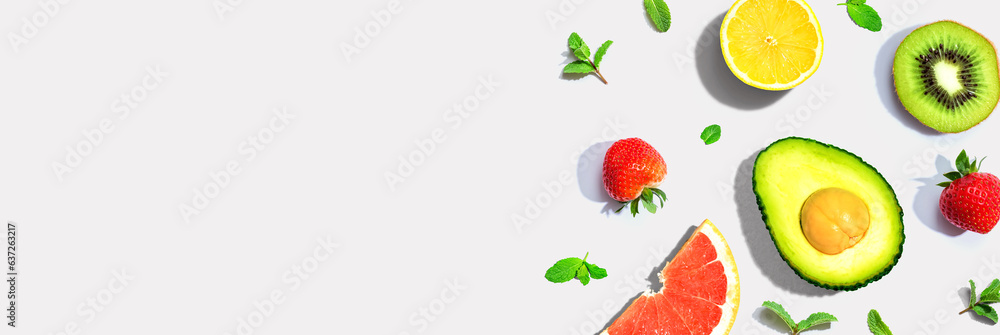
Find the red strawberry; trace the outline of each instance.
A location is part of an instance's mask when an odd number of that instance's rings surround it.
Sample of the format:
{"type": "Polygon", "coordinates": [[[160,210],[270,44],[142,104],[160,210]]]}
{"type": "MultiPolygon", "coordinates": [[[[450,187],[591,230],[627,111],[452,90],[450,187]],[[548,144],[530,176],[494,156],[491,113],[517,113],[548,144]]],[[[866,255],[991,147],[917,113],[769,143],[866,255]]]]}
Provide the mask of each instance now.
{"type": "Polygon", "coordinates": [[[963,149],[956,161],[957,171],[949,172],[944,175],[952,181],[937,184],[946,188],[941,194],[939,206],[945,218],[954,225],[963,229],[983,234],[990,232],[1000,220],[1000,180],[993,174],[978,172],[980,166],[977,166],[975,158],[970,164],[966,153],[963,149]]]}
{"type": "Polygon", "coordinates": [[[663,180],[666,174],[666,165],[661,155],[648,143],[638,138],[630,138],[617,141],[608,150],[605,157],[603,168],[603,180],[605,188],[611,197],[624,204],[616,213],[630,204],[632,216],[638,213],[639,202],[651,213],[656,213],[656,207],[653,202],[654,195],[660,198],[661,208],[666,197],[664,192],[656,188],[663,180]]]}

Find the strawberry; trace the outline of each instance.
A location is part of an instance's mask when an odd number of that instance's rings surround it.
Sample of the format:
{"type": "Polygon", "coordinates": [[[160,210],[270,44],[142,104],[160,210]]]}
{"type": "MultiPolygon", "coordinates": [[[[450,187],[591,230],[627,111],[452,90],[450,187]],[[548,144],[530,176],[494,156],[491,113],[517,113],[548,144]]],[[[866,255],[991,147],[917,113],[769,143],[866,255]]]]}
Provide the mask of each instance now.
{"type": "MultiPolygon", "coordinates": [[[[983,234],[990,232],[1000,220],[1000,180],[993,174],[979,172],[979,166],[974,158],[971,163],[964,149],[956,160],[957,171],[949,172],[943,175],[952,181],[937,184],[945,188],[941,195],[939,206],[945,218],[954,225],[960,228],[983,234]]],[[[979,161],[980,166],[983,161],[979,161]]]]}
{"type": "Polygon", "coordinates": [[[629,138],[617,141],[609,148],[606,154],[603,166],[603,181],[606,190],[611,197],[624,205],[615,212],[619,212],[625,207],[631,205],[631,215],[635,216],[638,212],[639,202],[651,213],[655,213],[657,207],[653,204],[654,195],[660,199],[661,208],[666,197],[664,192],[656,188],[663,180],[666,174],[666,165],[661,155],[648,143],[638,138],[629,138]]]}

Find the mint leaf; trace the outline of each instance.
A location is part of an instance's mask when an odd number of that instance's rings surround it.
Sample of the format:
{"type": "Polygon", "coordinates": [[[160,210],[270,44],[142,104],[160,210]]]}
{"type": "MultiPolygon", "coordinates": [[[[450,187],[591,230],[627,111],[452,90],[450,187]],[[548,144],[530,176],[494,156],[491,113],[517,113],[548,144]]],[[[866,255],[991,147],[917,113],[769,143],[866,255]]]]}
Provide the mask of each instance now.
{"type": "Polygon", "coordinates": [[[604,43],[598,50],[596,57],[597,61],[596,63],[590,60],[591,51],[587,45],[577,33],[573,31],[568,40],[568,45],[574,55],[578,60],[566,65],[563,70],[564,73],[586,73],[595,72],[602,82],[608,83],[599,70],[598,66],[602,60],[605,53],[612,42],[610,40],[604,43]]]}
{"type": "Polygon", "coordinates": [[[770,301],[764,301],[763,306],[769,309],[779,316],[789,327],[793,332],[796,332],[797,324],[793,321],[791,317],[784,309],[780,304],[770,301]]]}
{"type": "Polygon", "coordinates": [[[798,323],[796,330],[800,332],[813,327],[820,324],[833,322],[838,321],[837,318],[830,314],[822,312],[818,312],[811,315],[804,320],[798,323]]]}
{"type": "Polygon", "coordinates": [[[613,42],[614,41],[608,40],[598,48],[594,58],[594,64],[596,68],[599,68],[602,61],[603,57],[606,53],[608,48],[610,47],[613,42]]]}
{"type": "Polygon", "coordinates": [[[976,296],[976,287],[974,282],[970,278],[969,282],[971,286],[970,292],[969,307],[970,308],[971,308],[975,305],[977,301],[976,296]]]}
{"type": "Polygon", "coordinates": [[[706,145],[712,144],[718,141],[721,137],[721,128],[718,124],[714,124],[705,128],[701,134],[700,138],[703,140],[706,145]]]}
{"type": "Polygon", "coordinates": [[[644,5],[647,13],[654,23],[655,26],[659,32],[665,32],[670,28],[671,20],[669,9],[663,0],[644,0],[644,5]]]}
{"type": "Polygon", "coordinates": [[[997,323],[999,318],[997,313],[995,309],[988,305],[984,304],[976,304],[972,310],[977,314],[981,316],[986,317],[990,319],[995,323],[997,323]]]}
{"type": "Polygon", "coordinates": [[[595,71],[595,68],[586,61],[581,60],[577,60],[566,65],[563,70],[564,73],[589,73],[595,71]]]}
{"type": "Polygon", "coordinates": [[[585,262],[590,253],[588,252],[583,259],[573,257],[563,259],[558,261],[551,267],[547,271],[545,275],[546,279],[555,283],[560,283],[576,279],[580,280],[581,284],[585,286],[590,282],[591,278],[596,279],[606,278],[607,274],[606,270],[595,265],[585,262]]]}
{"type": "Polygon", "coordinates": [[[583,263],[583,259],[572,257],[570,258],[566,258],[558,261],[546,271],[545,278],[551,282],[558,283],[566,282],[573,279],[576,275],[578,270],[583,263]]]}
{"type": "Polygon", "coordinates": [[[590,263],[584,262],[584,264],[590,273],[591,277],[594,279],[601,279],[607,277],[607,273],[606,269],[601,268],[598,266],[590,263]]]}
{"type": "Polygon", "coordinates": [[[880,31],[882,27],[882,22],[880,17],[875,9],[865,3],[865,0],[850,0],[846,3],[838,4],[839,5],[846,5],[849,16],[858,26],[876,32],[880,31]]]}
{"type": "Polygon", "coordinates": [[[584,266],[580,266],[577,271],[576,275],[576,279],[580,280],[581,284],[585,286],[590,282],[590,277],[588,269],[584,266]]]}
{"type": "Polygon", "coordinates": [[[588,61],[590,57],[591,53],[590,49],[589,48],[585,42],[584,44],[581,40],[582,45],[580,47],[573,50],[576,57],[581,60],[588,61]]]}
{"type": "Polygon", "coordinates": [[[868,314],[867,323],[868,321],[869,330],[875,335],[892,335],[891,331],[888,327],[882,320],[878,312],[873,308],[868,314]]]}
{"type": "Polygon", "coordinates": [[[980,296],[980,303],[991,303],[1000,302],[1000,279],[995,279],[987,288],[983,290],[980,296]]]}
{"type": "Polygon", "coordinates": [[[575,32],[572,32],[568,40],[568,44],[569,48],[575,52],[575,50],[579,49],[585,44],[580,36],[575,32]]]}

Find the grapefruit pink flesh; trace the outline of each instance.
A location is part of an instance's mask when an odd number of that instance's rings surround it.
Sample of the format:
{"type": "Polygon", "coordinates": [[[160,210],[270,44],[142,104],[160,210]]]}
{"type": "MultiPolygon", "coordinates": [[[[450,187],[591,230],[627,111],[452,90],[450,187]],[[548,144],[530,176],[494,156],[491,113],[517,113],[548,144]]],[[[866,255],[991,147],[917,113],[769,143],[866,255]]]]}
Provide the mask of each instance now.
{"type": "Polygon", "coordinates": [[[667,264],[659,275],[664,288],[655,293],[648,290],[634,300],[620,316],[601,334],[616,335],[650,334],[687,335],[721,335],[728,334],[734,322],[739,303],[739,279],[731,251],[717,228],[706,219],[681,248],[671,262],[667,264]]]}

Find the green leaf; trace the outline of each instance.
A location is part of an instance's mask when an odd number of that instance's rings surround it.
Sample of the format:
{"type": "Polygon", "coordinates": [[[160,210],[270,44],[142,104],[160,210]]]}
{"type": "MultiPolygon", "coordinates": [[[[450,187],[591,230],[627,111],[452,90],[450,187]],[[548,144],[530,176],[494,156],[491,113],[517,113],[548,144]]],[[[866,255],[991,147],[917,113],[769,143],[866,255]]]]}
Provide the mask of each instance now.
{"type": "Polygon", "coordinates": [[[953,171],[951,172],[945,173],[944,176],[953,181],[958,179],[962,177],[961,173],[957,172],[958,171],[953,171]]]}
{"type": "Polygon", "coordinates": [[[576,275],[578,270],[583,263],[583,259],[572,257],[570,258],[566,258],[558,261],[546,271],[545,278],[551,282],[558,283],[566,282],[573,279],[576,275]]]}
{"type": "Polygon", "coordinates": [[[875,335],[892,335],[892,333],[886,324],[882,320],[879,314],[876,310],[872,309],[868,314],[867,323],[868,321],[869,330],[875,335]]]}
{"type": "Polygon", "coordinates": [[[584,264],[587,268],[590,273],[591,277],[594,279],[601,279],[607,277],[607,273],[606,269],[604,269],[596,265],[590,263],[584,262],[584,264]]]}
{"type": "Polygon", "coordinates": [[[969,174],[970,166],[969,159],[965,150],[962,150],[956,160],[956,167],[958,172],[962,173],[963,176],[969,174]]]}
{"type": "Polygon", "coordinates": [[[590,281],[590,276],[587,267],[583,266],[579,266],[576,273],[576,279],[579,279],[582,285],[586,286],[590,281]]]}
{"type": "Polygon", "coordinates": [[[638,199],[636,199],[631,202],[631,208],[630,208],[632,216],[635,217],[638,213],[638,207],[640,200],[638,199]]]}
{"type": "Polygon", "coordinates": [[[652,201],[651,196],[651,194],[649,198],[648,198],[644,196],[641,200],[642,203],[644,208],[648,211],[653,214],[655,214],[657,209],[654,203],[652,201]]]}
{"type": "Polygon", "coordinates": [[[764,301],[763,306],[769,309],[779,316],[794,333],[796,330],[797,324],[793,321],[791,317],[784,309],[780,304],[770,301],[764,301]]]}
{"type": "Polygon", "coordinates": [[[667,199],[665,193],[661,190],[657,188],[650,188],[650,190],[660,198],[660,206],[663,207],[664,203],[667,199]]]}
{"type": "Polygon", "coordinates": [[[594,63],[595,67],[599,69],[601,63],[604,55],[606,54],[607,50],[611,45],[614,41],[608,40],[598,48],[594,58],[594,63]]]}
{"type": "Polygon", "coordinates": [[[876,10],[862,1],[849,1],[847,4],[847,10],[850,17],[858,26],[876,32],[880,31],[882,27],[882,22],[876,10]]]}
{"type": "Polygon", "coordinates": [[[975,305],[977,301],[976,296],[977,298],[976,291],[976,287],[974,282],[970,278],[969,282],[971,287],[970,292],[969,306],[970,308],[974,305],[975,305]]]}
{"type": "Polygon", "coordinates": [[[942,183],[938,183],[937,186],[946,187],[947,187],[952,183],[950,182],[940,182],[942,183]]]}
{"type": "Polygon", "coordinates": [[[998,315],[995,309],[988,305],[984,304],[976,304],[973,308],[974,312],[979,315],[991,319],[994,323],[998,323],[998,315]]]}
{"type": "Polygon", "coordinates": [[[994,279],[987,288],[983,290],[980,296],[980,302],[986,302],[988,296],[992,302],[996,302],[998,295],[1000,295],[1000,279],[994,279]]]}
{"type": "Polygon", "coordinates": [[[575,32],[572,32],[568,40],[568,45],[570,49],[575,51],[585,45],[585,44],[581,37],[575,32]]]}
{"type": "Polygon", "coordinates": [[[647,201],[652,200],[652,191],[648,188],[644,188],[641,193],[641,195],[640,195],[642,199],[647,201]]]}
{"type": "Polygon", "coordinates": [[[701,134],[700,138],[703,140],[706,145],[712,144],[718,141],[721,137],[721,128],[718,124],[714,124],[705,128],[701,134]]]}
{"type": "Polygon", "coordinates": [[[820,324],[833,322],[838,321],[837,318],[830,314],[821,312],[814,313],[804,320],[798,323],[796,330],[800,332],[813,327],[820,324]]]}
{"type": "Polygon", "coordinates": [[[590,65],[589,62],[581,60],[577,60],[566,65],[563,70],[564,73],[589,73],[595,71],[595,68],[590,65]]]}
{"type": "Polygon", "coordinates": [[[659,32],[665,32],[670,28],[671,20],[669,9],[663,0],[644,0],[645,9],[659,32]]]}

